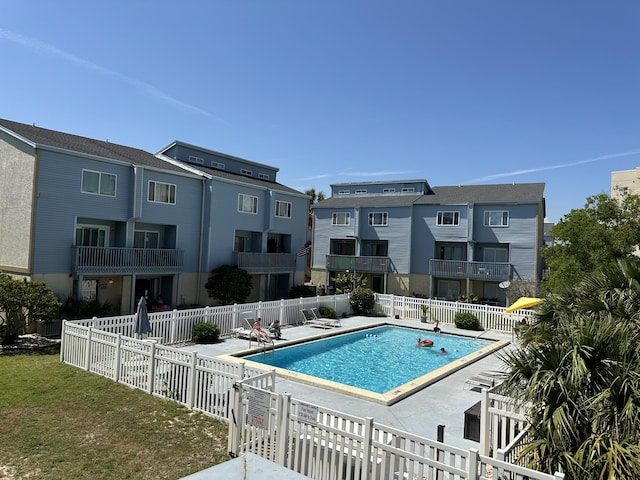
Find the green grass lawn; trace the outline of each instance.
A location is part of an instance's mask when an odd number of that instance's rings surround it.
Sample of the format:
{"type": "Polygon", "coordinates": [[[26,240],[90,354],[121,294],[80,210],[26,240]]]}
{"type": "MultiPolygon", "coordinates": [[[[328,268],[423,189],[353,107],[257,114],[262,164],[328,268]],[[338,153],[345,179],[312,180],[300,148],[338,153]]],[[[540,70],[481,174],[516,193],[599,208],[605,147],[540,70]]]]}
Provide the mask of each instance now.
{"type": "Polygon", "coordinates": [[[227,424],[142,392],[117,384],[110,380],[61,363],[57,353],[38,354],[0,355],[0,478],[75,479],[177,479],[229,459],[227,451],[227,424]]]}

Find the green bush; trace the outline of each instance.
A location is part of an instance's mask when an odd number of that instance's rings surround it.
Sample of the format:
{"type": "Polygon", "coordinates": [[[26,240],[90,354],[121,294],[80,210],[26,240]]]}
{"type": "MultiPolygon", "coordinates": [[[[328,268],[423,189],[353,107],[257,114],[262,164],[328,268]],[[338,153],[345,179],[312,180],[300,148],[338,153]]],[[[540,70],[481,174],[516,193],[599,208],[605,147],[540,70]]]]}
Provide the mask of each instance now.
{"type": "Polygon", "coordinates": [[[289,298],[311,297],[316,295],[316,289],[312,287],[305,285],[294,285],[290,290],[288,294],[289,298]]]}
{"type": "Polygon", "coordinates": [[[220,328],[217,324],[205,323],[198,323],[193,326],[192,333],[192,339],[194,343],[203,344],[210,343],[214,343],[218,341],[220,333],[220,328]]]}
{"type": "Polygon", "coordinates": [[[333,319],[337,318],[337,313],[335,309],[331,307],[325,306],[321,306],[320,305],[319,310],[321,317],[325,318],[329,318],[333,319]]]}
{"type": "Polygon", "coordinates": [[[366,314],[370,313],[373,309],[375,305],[375,296],[374,292],[370,289],[362,287],[357,287],[350,295],[350,303],[353,310],[356,314],[366,314]]]}
{"type": "Polygon", "coordinates": [[[454,321],[457,328],[471,330],[483,330],[478,319],[474,314],[467,312],[457,312],[454,318],[454,321]]]}

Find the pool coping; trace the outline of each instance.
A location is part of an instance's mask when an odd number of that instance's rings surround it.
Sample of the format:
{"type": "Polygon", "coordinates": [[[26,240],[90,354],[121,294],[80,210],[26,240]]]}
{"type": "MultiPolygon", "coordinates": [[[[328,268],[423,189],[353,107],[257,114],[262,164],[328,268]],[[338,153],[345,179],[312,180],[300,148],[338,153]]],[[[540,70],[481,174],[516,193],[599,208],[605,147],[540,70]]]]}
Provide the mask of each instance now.
{"type": "MultiPolygon", "coordinates": [[[[416,378],[391,390],[381,394],[308,375],[273,366],[266,368],[264,364],[245,359],[247,355],[264,352],[264,347],[258,346],[228,354],[219,355],[218,358],[233,362],[243,362],[254,368],[262,370],[274,370],[277,376],[287,379],[357,398],[388,406],[392,405],[467,366],[511,344],[510,340],[486,338],[492,341],[490,345],[426,374],[416,378]]],[[[360,326],[344,328],[340,327],[324,330],[320,333],[278,343],[275,349],[282,348],[325,338],[374,328],[382,326],[393,326],[431,331],[425,327],[415,326],[408,327],[388,320],[375,322],[366,326],[360,326]]],[[[458,331],[453,335],[471,338],[479,338],[488,331],[465,334],[465,331],[458,331]]],[[[438,335],[450,335],[450,333],[443,332],[438,335]]]]}

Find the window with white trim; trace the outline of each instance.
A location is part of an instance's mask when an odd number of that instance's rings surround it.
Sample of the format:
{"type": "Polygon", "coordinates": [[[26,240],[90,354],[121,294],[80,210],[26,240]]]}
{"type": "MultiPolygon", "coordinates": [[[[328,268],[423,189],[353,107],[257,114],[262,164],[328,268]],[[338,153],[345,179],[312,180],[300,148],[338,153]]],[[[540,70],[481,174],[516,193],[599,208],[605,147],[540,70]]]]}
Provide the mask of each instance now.
{"type": "Polygon", "coordinates": [[[395,193],[395,188],[384,188],[383,191],[383,193],[395,193]]]}
{"type": "Polygon", "coordinates": [[[82,169],[82,179],[81,192],[109,196],[116,196],[116,180],[117,176],[113,174],[102,172],[88,170],[82,169]]]}
{"type": "Polygon", "coordinates": [[[459,211],[439,211],[437,214],[437,225],[442,226],[454,226],[459,225],[459,211]]]}
{"type": "Polygon", "coordinates": [[[198,164],[204,164],[204,159],[200,157],[194,156],[189,156],[189,162],[195,163],[198,164]]]}
{"type": "Polygon", "coordinates": [[[176,204],[176,185],[162,182],[150,181],[148,183],[148,201],[151,202],[159,203],[176,204]]]}
{"type": "Polygon", "coordinates": [[[338,195],[348,195],[350,194],[350,190],[340,190],[339,192],[338,190],[338,195]]]}
{"type": "Polygon", "coordinates": [[[257,214],[258,210],[258,197],[244,194],[238,194],[238,211],[241,212],[248,213],[257,214]]]}
{"type": "Polygon", "coordinates": [[[215,168],[223,170],[225,169],[225,164],[213,161],[211,165],[212,165],[213,168],[215,168]]]}
{"type": "Polygon", "coordinates": [[[413,187],[405,187],[407,188],[402,188],[401,191],[403,193],[413,193],[415,192],[415,188],[413,187]]]}
{"type": "Polygon", "coordinates": [[[368,216],[368,224],[371,226],[388,226],[388,212],[370,212],[368,216]]]}
{"type": "Polygon", "coordinates": [[[292,204],[289,202],[280,201],[276,201],[275,212],[276,217],[289,218],[291,218],[291,212],[292,204]]]}
{"type": "Polygon", "coordinates": [[[509,224],[509,211],[484,211],[484,226],[503,227],[507,227],[509,224]]]}
{"type": "Polygon", "coordinates": [[[258,177],[261,179],[265,180],[269,180],[270,178],[268,174],[260,173],[259,172],[258,177]]]}
{"type": "Polygon", "coordinates": [[[350,223],[350,213],[348,212],[334,212],[332,215],[332,225],[349,225],[350,223]]]}
{"type": "Polygon", "coordinates": [[[134,248],[150,248],[155,249],[159,248],[159,233],[154,231],[134,231],[134,248]]]}
{"type": "Polygon", "coordinates": [[[241,169],[241,174],[249,176],[252,176],[252,171],[247,169],[241,169]]]}
{"type": "Polygon", "coordinates": [[[365,189],[356,189],[355,192],[355,194],[366,194],[367,192],[367,190],[365,189]]]}

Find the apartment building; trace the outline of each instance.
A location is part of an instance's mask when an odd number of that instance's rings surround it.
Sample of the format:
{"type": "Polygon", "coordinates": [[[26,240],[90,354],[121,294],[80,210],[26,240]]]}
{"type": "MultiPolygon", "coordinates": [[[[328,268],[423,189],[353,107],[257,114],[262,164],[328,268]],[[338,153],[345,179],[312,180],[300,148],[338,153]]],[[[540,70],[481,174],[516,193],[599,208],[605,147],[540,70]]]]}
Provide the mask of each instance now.
{"type": "Polygon", "coordinates": [[[6,120],[0,120],[0,271],[46,283],[62,300],[69,297],[100,300],[115,305],[124,313],[134,311],[136,299],[143,295],[173,307],[186,304],[213,304],[204,287],[210,271],[223,264],[235,264],[248,270],[254,277],[252,297],[257,300],[278,298],[293,285],[304,281],[304,259],[297,258],[293,252],[307,240],[308,196],[276,182],[276,168],[182,143],[175,142],[156,154],[130,147],[6,120]]]}
{"type": "Polygon", "coordinates": [[[485,302],[500,305],[505,305],[504,282],[516,280],[539,280],[542,272],[540,249],[544,241],[544,183],[480,185],[431,187],[425,179],[331,184],[331,196],[313,206],[313,251],[311,271],[313,284],[332,286],[337,273],[348,272],[366,276],[368,286],[376,291],[401,295],[419,294],[456,301],[462,295],[473,295],[485,302]]]}

